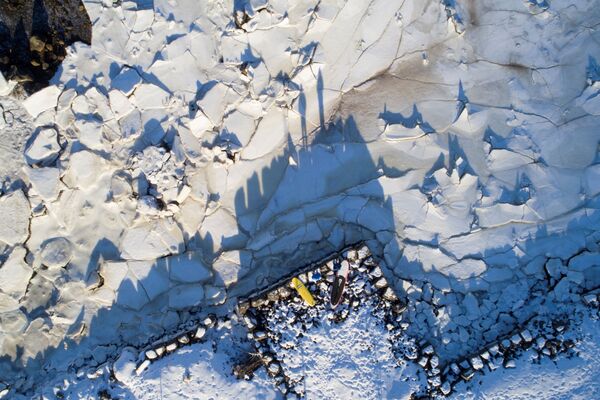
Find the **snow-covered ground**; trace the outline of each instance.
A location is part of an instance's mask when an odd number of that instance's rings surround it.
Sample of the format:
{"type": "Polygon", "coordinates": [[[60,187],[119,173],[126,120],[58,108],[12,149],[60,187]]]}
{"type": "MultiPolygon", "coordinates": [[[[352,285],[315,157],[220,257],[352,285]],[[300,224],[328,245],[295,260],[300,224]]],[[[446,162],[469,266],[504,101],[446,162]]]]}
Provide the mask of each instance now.
{"type": "MultiPolygon", "coordinates": [[[[408,335],[431,343],[444,363],[472,355],[537,316],[550,320],[580,304],[582,293],[600,286],[600,161],[598,150],[600,117],[599,8],[594,0],[512,1],[372,0],[124,1],[84,0],[93,24],[92,45],[74,44],[49,87],[22,101],[1,97],[0,134],[3,193],[0,199],[0,261],[0,383],[29,396],[66,373],[91,370],[115,360],[126,346],[140,348],[209,312],[231,313],[239,296],[247,296],[297,269],[359,241],[365,241],[399,295],[407,300],[408,335]]],[[[166,365],[179,359],[199,371],[189,387],[202,387],[211,368],[222,372],[225,363],[218,355],[194,356],[209,349],[201,343],[150,366],[148,385],[163,373],[175,382],[180,371],[166,365]]],[[[482,390],[527,393],[525,387],[539,371],[524,360],[505,378],[481,385],[482,390]]],[[[589,379],[573,383],[573,392],[594,393],[598,366],[590,362],[589,379]]],[[[275,397],[269,385],[238,383],[239,391],[275,397]]],[[[576,373],[579,361],[565,360],[547,374],[576,373]]],[[[591,354],[599,355],[593,339],[587,340],[591,354]]],[[[150,385],[136,396],[155,395],[150,385]]]]}

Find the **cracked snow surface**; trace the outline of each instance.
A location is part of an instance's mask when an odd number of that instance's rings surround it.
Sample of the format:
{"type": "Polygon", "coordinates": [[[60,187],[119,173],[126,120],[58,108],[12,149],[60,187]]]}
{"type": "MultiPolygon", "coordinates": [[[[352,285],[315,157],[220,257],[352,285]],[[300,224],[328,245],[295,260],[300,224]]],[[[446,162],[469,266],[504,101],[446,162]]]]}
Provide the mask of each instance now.
{"type": "MultiPolygon", "coordinates": [[[[297,270],[358,242],[365,242],[399,297],[408,303],[403,317],[408,335],[432,345],[443,366],[477,353],[536,318],[551,319],[581,303],[582,297],[600,286],[600,92],[599,39],[600,9],[595,1],[341,0],[176,0],[132,1],[84,0],[93,24],[92,45],[75,43],[48,87],[23,100],[0,97],[0,120],[2,192],[0,203],[0,394],[32,396],[65,372],[81,375],[115,359],[126,345],[141,348],[209,312],[231,313],[239,298],[266,288],[297,270]]],[[[251,396],[275,397],[271,388],[261,390],[265,377],[250,390],[251,396]]],[[[516,367],[532,377],[532,366],[521,360],[516,367]]],[[[489,382],[476,389],[484,395],[496,391],[489,382]]],[[[11,84],[0,78],[0,94],[9,93],[11,84]]]]}

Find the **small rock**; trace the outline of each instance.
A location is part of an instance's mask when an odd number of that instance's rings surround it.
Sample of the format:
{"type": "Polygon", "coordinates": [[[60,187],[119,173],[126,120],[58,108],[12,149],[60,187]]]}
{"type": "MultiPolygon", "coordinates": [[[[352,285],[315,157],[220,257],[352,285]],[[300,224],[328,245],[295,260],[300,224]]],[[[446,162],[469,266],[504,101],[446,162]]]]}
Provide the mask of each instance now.
{"type": "Polygon", "coordinates": [[[429,381],[430,385],[434,387],[440,387],[441,385],[441,378],[438,376],[433,376],[429,381]]]}
{"type": "Polygon", "coordinates": [[[362,260],[363,260],[370,256],[371,253],[370,252],[369,248],[366,246],[362,246],[362,247],[358,249],[357,254],[358,258],[362,260]]]}
{"type": "Polygon", "coordinates": [[[517,346],[521,343],[522,339],[520,335],[516,334],[510,338],[510,340],[513,344],[517,346]]]}
{"type": "Polygon", "coordinates": [[[516,366],[516,364],[514,360],[510,360],[506,359],[505,360],[503,364],[504,368],[515,368],[516,366]]]}
{"type": "Polygon", "coordinates": [[[418,354],[417,350],[409,347],[405,352],[405,357],[410,360],[415,360],[418,358],[418,354]]]}
{"type": "Polygon", "coordinates": [[[184,345],[189,343],[189,337],[186,335],[182,335],[176,340],[180,343],[184,345]]]}
{"type": "Polygon", "coordinates": [[[253,330],[256,326],[256,322],[255,319],[246,315],[243,319],[244,321],[244,322],[249,330],[253,330]]]}
{"type": "Polygon", "coordinates": [[[484,366],[483,362],[481,358],[477,356],[475,356],[470,359],[470,362],[472,366],[475,370],[479,370],[483,369],[484,366]]]}
{"type": "Polygon", "coordinates": [[[266,304],[266,299],[262,298],[258,298],[251,301],[251,306],[254,308],[259,308],[266,304]]]}
{"type": "Polygon", "coordinates": [[[203,325],[204,323],[205,327],[210,328],[214,326],[216,319],[214,316],[210,315],[203,320],[203,325]]]}
{"type": "Polygon", "coordinates": [[[243,314],[244,316],[250,307],[250,303],[246,301],[242,302],[240,302],[237,307],[238,309],[238,313],[243,316],[243,314]]]}
{"type": "Polygon", "coordinates": [[[223,319],[218,320],[218,329],[221,330],[221,329],[230,330],[232,326],[232,322],[231,320],[227,318],[223,318],[223,319]]]}
{"type": "Polygon", "coordinates": [[[150,360],[146,359],[137,367],[135,371],[138,376],[144,371],[147,369],[150,364],[150,360]]]}
{"type": "Polygon", "coordinates": [[[359,259],[359,255],[357,250],[353,249],[349,250],[348,249],[346,256],[347,258],[354,261],[355,260],[359,259]]]}
{"type": "Polygon", "coordinates": [[[292,291],[288,288],[285,286],[281,286],[279,289],[279,294],[282,299],[285,299],[289,297],[292,293],[292,291]]]}
{"type": "Polygon", "coordinates": [[[268,372],[272,375],[276,375],[280,372],[281,368],[279,364],[280,363],[274,362],[270,364],[268,368],[268,372]]]}
{"type": "Polygon", "coordinates": [[[384,299],[390,301],[394,301],[399,299],[397,297],[393,290],[389,287],[387,288],[386,288],[384,293],[383,296],[384,299]]]}
{"type": "Polygon", "coordinates": [[[542,353],[546,355],[547,356],[552,356],[552,350],[546,347],[544,349],[543,347],[542,353]]]}
{"type": "Polygon", "coordinates": [[[593,294],[590,294],[584,295],[583,299],[585,304],[590,306],[594,306],[598,305],[598,299],[597,295],[592,293],[593,294]]]}
{"type": "Polygon", "coordinates": [[[380,278],[374,284],[377,289],[382,289],[388,286],[385,278],[380,278]]]}
{"type": "Polygon", "coordinates": [[[540,350],[544,347],[546,343],[546,339],[543,337],[538,337],[536,340],[536,345],[539,350],[540,350]]]}
{"type": "Polygon", "coordinates": [[[263,363],[267,364],[271,364],[272,361],[273,363],[274,357],[272,354],[267,353],[262,356],[263,362],[263,363]]]}
{"type": "Polygon", "coordinates": [[[497,344],[495,345],[494,345],[489,348],[488,347],[488,351],[491,355],[495,356],[499,354],[499,348],[497,344]]]}
{"type": "Polygon", "coordinates": [[[266,332],[262,331],[255,331],[253,334],[254,339],[258,341],[261,341],[267,339],[267,335],[266,332]]]}
{"type": "Polygon", "coordinates": [[[463,380],[468,381],[472,378],[475,372],[473,369],[469,368],[467,369],[462,371],[460,375],[461,376],[463,380]]]}
{"type": "Polygon", "coordinates": [[[528,343],[532,341],[532,336],[530,332],[526,329],[521,332],[520,333],[521,338],[526,342],[528,343]]]}
{"type": "Polygon", "coordinates": [[[434,353],[434,349],[432,345],[428,345],[422,350],[423,354],[430,355],[434,353]]]}
{"type": "Polygon", "coordinates": [[[176,350],[178,346],[177,347],[177,342],[175,342],[168,344],[166,347],[166,351],[168,352],[172,352],[176,350]]]}
{"type": "Polygon", "coordinates": [[[272,290],[274,291],[270,291],[267,295],[267,299],[272,302],[275,302],[279,300],[279,295],[278,290],[272,290]]]}
{"type": "Polygon", "coordinates": [[[374,267],[377,266],[377,262],[375,260],[372,256],[368,256],[370,257],[365,258],[363,262],[365,266],[366,265],[370,267],[374,267]]]}
{"type": "Polygon", "coordinates": [[[441,386],[440,389],[442,393],[442,394],[446,396],[450,394],[451,390],[451,386],[449,382],[445,381],[441,386]]]}
{"type": "Polygon", "coordinates": [[[455,363],[451,363],[450,366],[450,370],[456,375],[460,375],[461,370],[459,366],[455,363]]]}
{"type": "Polygon", "coordinates": [[[95,379],[103,375],[104,371],[102,369],[98,369],[87,373],[86,376],[89,379],[95,379]]]}
{"type": "Polygon", "coordinates": [[[328,274],[333,272],[335,268],[335,261],[333,260],[329,260],[325,265],[326,269],[328,270],[328,274]]]}
{"type": "Polygon", "coordinates": [[[34,52],[38,52],[38,53],[43,51],[45,46],[45,42],[40,38],[34,35],[29,38],[29,44],[30,50],[34,52]]]}
{"type": "Polygon", "coordinates": [[[324,292],[328,291],[329,287],[325,282],[321,282],[319,285],[319,290],[323,292],[324,292]]]}

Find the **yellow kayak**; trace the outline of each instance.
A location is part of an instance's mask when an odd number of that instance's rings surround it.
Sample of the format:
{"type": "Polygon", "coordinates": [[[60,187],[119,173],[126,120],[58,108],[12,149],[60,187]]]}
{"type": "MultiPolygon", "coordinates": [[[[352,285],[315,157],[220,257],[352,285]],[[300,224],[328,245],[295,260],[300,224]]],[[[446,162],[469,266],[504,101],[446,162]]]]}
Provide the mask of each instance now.
{"type": "Polygon", "coordinates": [[[291,282],[292,282],[292,286],[299,294],[302,298],[309,306],[313,306],[315,305],[315,301],[313,297],[309,291],[306,287],[298,278],[294,277],[291,282]]]}

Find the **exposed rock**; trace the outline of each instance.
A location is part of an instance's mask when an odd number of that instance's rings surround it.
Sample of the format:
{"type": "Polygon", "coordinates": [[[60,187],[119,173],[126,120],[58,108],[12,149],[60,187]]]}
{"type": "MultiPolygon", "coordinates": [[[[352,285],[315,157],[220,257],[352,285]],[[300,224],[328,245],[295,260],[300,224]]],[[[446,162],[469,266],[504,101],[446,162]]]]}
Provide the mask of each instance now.
{"type": "Polygon", "coordinates": [[[201,339],[205,336],[206,332],[206,328],[202,327],[198,327],[194,335],[194,337],[196,340],[200,340],[201,339]]]}
{"type": "Polygon", "coordinates": [[[0,70],[7,79],[14,79],[22,82],[25,89],[31,93],[40,89],[47,85],[59,65],[66,56],[66,47],[77,41],[82,41],[87,44],[91,44],[91,24],[90,19],[81,0],[68,0],[64,1],[50,0],[40,1],[26,0],[3,1],[0,12],[0,70]]]}
{"type": "Polygon", "coordinates": [[[135,369],[136,375],[139,375],[148,368],[150,364],[150,360],[145,360],[135,369]]]}

